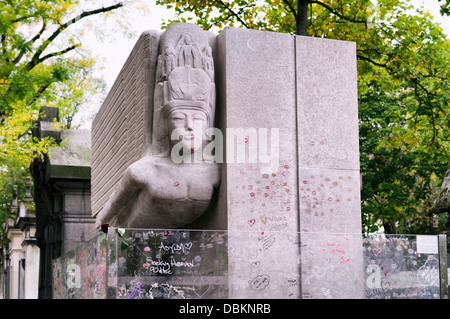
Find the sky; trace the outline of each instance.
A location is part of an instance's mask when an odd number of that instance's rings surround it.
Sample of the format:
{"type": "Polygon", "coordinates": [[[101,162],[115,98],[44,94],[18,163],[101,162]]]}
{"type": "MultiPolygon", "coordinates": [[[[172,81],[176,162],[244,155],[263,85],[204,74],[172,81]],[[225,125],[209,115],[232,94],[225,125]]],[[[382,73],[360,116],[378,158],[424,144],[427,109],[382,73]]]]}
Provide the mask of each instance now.
{"type": "MultiPolygon", "coordinates": [[[[174,16],[174,11],[166,9],[165,6],[156,6],[152,0],[149,6],[149,11],[145,16],[137,13],[133,15],[133,19],[130,23],[135,36],[131,38],[118,35],[112,39],[105,41],[100,41],[94,36],[88,37],[83,44],[85,46],[103,61],[103,67],[95,72],[95,76],[104,79],[106,83],[106,90],[108,93],[141,33],[147,30],[160,30],[161,26],[162,20],[166,20],[174,16]]],[[[416,6],[423,6],[434,18],[436,22],[440,23],[446,35],[450,38],[450,17],[440,15],[439,10],[439,2],[436,0],[413,0],[410,2],[416,6]]],[[[81,110],[74,118],[74,125],[78,124],[80,129],[91,129],[92,118],[101,106],[101,102],[93,102],[93,105],[86,106],[86,108],[81,110]]]]}

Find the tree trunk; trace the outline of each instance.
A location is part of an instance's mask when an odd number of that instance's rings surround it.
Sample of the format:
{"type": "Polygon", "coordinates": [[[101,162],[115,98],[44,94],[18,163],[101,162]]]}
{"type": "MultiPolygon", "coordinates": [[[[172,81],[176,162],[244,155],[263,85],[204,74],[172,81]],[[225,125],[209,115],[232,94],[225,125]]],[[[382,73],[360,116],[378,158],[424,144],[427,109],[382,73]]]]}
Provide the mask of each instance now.
{"type": "Polygon", "coordinates": [[[297,9],[297,20],[296,18],[297,24],[297,30],[296,34],[306,36],[307,25],[307,21],[308,7],[309,1],[307,0],[298,0],[297,9]]]}
{"type": "Polygon", "coordinates": [[[387,234],[396,234],[396,229],[395,225],[387,222],[386,221],[383,225],[384,229],[384,233],[387,234]]]}

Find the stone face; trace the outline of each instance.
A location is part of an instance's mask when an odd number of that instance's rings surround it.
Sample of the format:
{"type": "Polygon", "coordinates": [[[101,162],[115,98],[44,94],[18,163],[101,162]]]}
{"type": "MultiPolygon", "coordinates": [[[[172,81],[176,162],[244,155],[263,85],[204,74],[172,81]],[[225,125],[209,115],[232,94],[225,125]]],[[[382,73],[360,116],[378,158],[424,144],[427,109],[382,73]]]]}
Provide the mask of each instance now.
{"type": "Polygon", "coordinates": [[[184,226],[198,219],[208,208],[215,189],[219,186],[220,174],[218,163],[209,163],[202,150],[209,138],[204,133],[206,129],[213,127],[215,116],[215,84],[213,55],[207,34],[197,26],[190,24],[173,24],[161,35],[159,55],[156,68],[153,107],[153,123],[150,151],[127,167],[121,175],[120,181],[112,186],[113,190],[102,210],[97,216],[96,227],[100,229],[102,223],[109,222],[112,226],[134,228],[176,228],[184,226]]]}

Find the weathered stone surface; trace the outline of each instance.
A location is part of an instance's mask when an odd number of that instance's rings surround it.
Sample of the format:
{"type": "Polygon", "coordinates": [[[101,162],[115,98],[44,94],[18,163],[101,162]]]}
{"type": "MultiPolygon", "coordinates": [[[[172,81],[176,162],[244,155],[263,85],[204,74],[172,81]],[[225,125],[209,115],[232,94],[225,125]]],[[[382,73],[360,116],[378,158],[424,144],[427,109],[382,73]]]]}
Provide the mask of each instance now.
{"type": "Polygon", "coordinates": [[[302,232],[356,233],[360,233],[361,228],[360,211],[360,188],[359,184],[360,178],[359,171],[353,170],[342,170],[311,168],[301,168],[299,172],[300,208],[300,227],[302,232]]]}
{"type": "Polygon", "coordinates": [[[90,146],[91,140],[89,131],[67,130],[60,130],[57,125],[58,113],[56,108],[41,108],[42,115],[37,122],[33,132],[34,137],[41,138],[48,136],[58,137],[61,145],[50,150],[49,155],[44,158],[37,157],[30,167],[34,182],[34,198],[36,209],[36,238],[40,251],[39,298],[51,298],[51,260],[79,245],[94,236],[98,233],[93,226],[95,221],[92,217],[90,200],[91,188],[90,146]]]}
{"type": "Polygon", "coordinates": [[[335,40],[296,36],[296,61],[298,116],[298,137],[299,167],[318,168],[351,169],[359,170],[359,148],[356,63],[356,50],[355,43],[335,40]]]}
{"type": "Polygon", "coordinates": [[[299,199],[300,239],[305,248],[302,258],[301,289],[303,297],[314,298],[324,298],[339,295],[343,298],[362,298],[363,288],[362,258],[360,190],[358,118],[356,66],[356,51],[355,44],[351,42],[296,36],[296,74],[297,96],[299,199]],[[334,245],[338,252],[333,255],[323,246],[334,245]]]}
{"type": "Polygon", "coordinates": [[[299,288],[297,284],[286,289],[287,278],[294,278],[298,284],[298,276],[296,256],[297,248],[289,239],[293,240],[298,230],[297,198],[296,131],[295,62],[294,39],[291,35],[250,30],[227,28],[218,36],[220,74],[221,112],[223,127],[227,134],[226,145],[226,162],[223,166],[223,181],[226,181],[226,190],[221,188],[226,194],[218,206],[226,207],[229,235],[229,245],[234,253],[229,256],[229,265],[233,271],[230,277],[230,298],[299,298],[299,288]],[[267,146],[267,154],[273,163],[264,163],[260,152],[267,146]],[[240,146],[245,146],[246,152],[245,160],[239,162],[240,146]]]}
{"type": "Polygon", "coordinates": [[[91,175],[91,132],[87,130],[66,130],[64,131],[58,131],[62,141],[61,147],[55,148],[49,150],[49,156],[51,163],[49,175],[53,178],[67,178],[90,179],[91,175]]]}

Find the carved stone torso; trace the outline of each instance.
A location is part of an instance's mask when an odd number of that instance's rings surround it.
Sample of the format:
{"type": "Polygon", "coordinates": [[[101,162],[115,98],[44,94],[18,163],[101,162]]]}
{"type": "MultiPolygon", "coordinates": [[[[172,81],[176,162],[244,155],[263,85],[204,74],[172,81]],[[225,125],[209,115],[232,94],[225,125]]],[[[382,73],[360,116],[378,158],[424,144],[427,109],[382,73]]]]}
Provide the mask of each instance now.
{"type": "Polygon", "coordinates": [[[118,220],[118,224],[131,228],[137,228],[144,224],[150,224],[157,228],[178,228],[193,221],[203,214],[209,205],[214,189],[218,187],[220,180],[219,164],[191,163],[186,164],[182,163],[175,165],[170,158],[145,157],[130,166],[128,172],[140,186],[137,192],[133,195],[134,199],[130,201],[118,220]],[[153,212],[146,215],[145,212],[153,212]],[[153,177],[148,180],[148,176],[153,177]]]}

